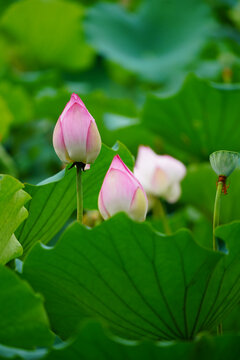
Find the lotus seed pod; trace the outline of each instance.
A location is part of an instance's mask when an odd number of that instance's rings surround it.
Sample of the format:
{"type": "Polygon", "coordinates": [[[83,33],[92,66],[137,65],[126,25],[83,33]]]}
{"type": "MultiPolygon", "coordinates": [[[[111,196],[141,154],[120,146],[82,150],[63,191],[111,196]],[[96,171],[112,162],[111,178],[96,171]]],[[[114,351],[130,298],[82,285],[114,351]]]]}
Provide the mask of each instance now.
{"type": "Polygon", "coordinates": [[[227,177],[238,167],[239,161],[239,153],[230,151],[221,150],[213,153],[209,156],[211,166],[215,173],[219,176],[223,176],[227,177]]]}

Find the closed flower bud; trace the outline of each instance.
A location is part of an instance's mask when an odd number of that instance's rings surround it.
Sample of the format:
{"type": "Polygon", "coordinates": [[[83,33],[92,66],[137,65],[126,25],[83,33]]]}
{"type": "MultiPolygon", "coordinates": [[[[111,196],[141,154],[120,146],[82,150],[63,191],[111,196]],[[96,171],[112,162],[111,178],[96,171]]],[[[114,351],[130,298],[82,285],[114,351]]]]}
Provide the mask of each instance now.
{"type": "Polygon", "coordinates": [[[61,160],[66,163],[77,162],[81,162],[85,164],[94,162],[100,152],[101,146],[101,138],[95,121],[80,98],[76,94],[72,94],[70,101],[67,104],[59,118],[56,124],[53,135],[53,145],[56,153],[61,160]]]}
{"type": "Polygon", "coordinates": [[[162,197],[170,203],[174,203],[180,198],[181,192],[180,182],[186,174],[186,168],[183,163],[172,157],[167,155],[157,155],[153,150],[148,147],[140,146],[134,170],[134,174],[141,183],[148,196],[153,196],[162,197]]]}
{"type": "Polygon", "coordinates": [[[105,177],[99,194],[98,203],[99,210],[103,218],[106,219],[119,212],[124,212],[128,214],[131,219],[138,221],[145,221],[148,204],[146,195],[140,183],[139,182],[117,154],[113,160],[105,177]]]}
{"type": "Polygon", "coordinates": [[[217,151],[211,154],[210,157],[210,163],[212,167],[212,168],[218,176],[223,176],[228,177],[235,169],[238,165],[239,161],[239,153],[230,151],[220,150],[222,151],[217,151]]]}

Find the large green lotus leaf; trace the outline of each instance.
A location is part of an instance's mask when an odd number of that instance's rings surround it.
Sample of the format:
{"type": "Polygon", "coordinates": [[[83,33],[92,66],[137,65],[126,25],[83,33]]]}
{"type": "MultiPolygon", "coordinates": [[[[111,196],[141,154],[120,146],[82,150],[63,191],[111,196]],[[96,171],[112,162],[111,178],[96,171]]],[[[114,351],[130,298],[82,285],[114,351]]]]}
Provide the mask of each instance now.
{"type": "Polygon", "coordinates": [[[198,337],[191,342],[142,342],[128,342],[121,339],[113,338],[108,332],[107,334],[99,323],[89,321],[81,327],[74,338],[65,343],[61,343],[48,351],[50,352],[46,355],[46,349],[40,349],[33,351],[9,348],[0,346],[0,359],[5,360],[17,356],[21,359],[32,360],[36,359],[53,360],[67,360],[65,359],[77,360],[82,359],[87,360],[91,360],[95,359],[102,360],[110,359],[115,360],[121,360],[125,359],[134,360],[158,359],[167,360],[226,360],[224,359],[234,360],[238,359],[240,348],[240,339],[239,335],[226,335],[219,337],[213,337],[206,333],[198,337]]]}
{"type": "Polygon", "coordinates": [[[100,3],[89,9],[85,25],[86,33],[90,43],[97,50],[106,57],[143,78],[154,82],[165,81],[182,71],[194,61],[206,42],[213,25],[209,9],[201,0],[172,0],[171,2],[164,0],[149,0],[143,2],[136,12],[129,12],[119,5],[100,3]]]}
{"type": "MultiPolygon", "coordinates": [[[[240,276],[238,263],[239,259],[239,255],[240,245],[239,241],[240,235],[240,221],[236,221],[232,223],[224,225],[216,229],[216,236],[225,242],[229,255],[224,257],[223,261],[220,263],[221,267],[219,267],[220,271],[222,274],[221,281],[218,285],[218,295],[215,300],[212,310],[215,314],[208,317],[207,323],[209,324],[214,321],[221,311],[223,311],[229,314],[226,319],[223,323],[224,328],[229,332],[234,330],[239,332],[239,292],[240,286],[239,280],[240,276]],[[232,317],[234,313],[238,323],[234,322],[232,317]]],[[[211,279],[216,282],[216,276],[211,279]]]]}
{"type": "MultiPolygon", "coordinates": [[[[193,205],[202,211],[210,219],[212,219],[215,199],[217,176],[212,169],[209,163],[198,164],[189,166],[188,169],[186,178],[182,181],[182,194],[181,201],[189,205],[193,205]]],[[[240,193],[239,189],[240,177],[240,171],[236,169],[230,177],[228,181],[229,186],[227,195],[222,194],[221,200],[220,223],[226,223],[240,219],[240,193]]]]}
{"type": "Polygon", "coordinates": [[[239,333],[240,331],[240,303],[238,303],[238,304],[229,314],[222,324],[223,325],[224,333],[230,333],[228,332],[234,333],[232,332],[239,333]]]}
{"type": "Polygon", "coordinates": [[[49,242],[54,236],[64,225],[76,207],[75,175],[74,168],[72,171],[64,170],[49,179],[51,182],[38,185],[25,184],[25,190],[31,195],[32,199],[27,205],[29,216],[17,230],[16,235],[23,247],[24,251],[23,256],[25,256],[33,245],[35,242],[40,241],[45,244],[49,242]]]}
{"type": "Polygon", "coordinates": [[[26,192],[22,190],[24,185],[14,178],[10,176],[6,175],[0,175],[0,264],[5,264],[10,260],[16,257],[21,255],[23,250],[21,244],[17,240],[14,234],[13,234],[21,223],[24,221],[28,214],[27,210],[24,206],[26,202],[31,198],[26,192]]]}
{"type": "Polygon", "coordinates": [[[109,338],[98,323],[87,323],[84,327],[78,334],[77,338],[70,344],[66,347],[52,350],[45,360],[62,360],[69,359],[73,360],[84,359],[93,359],[106,360],[104,359],[121,360],[126,359],[133,360],[137,359],[142,360],[151,359],[174,360],[226,360],[224,359],[237,360],[240,352],[240,338],[238,335],[217,337],[211,337],[206,334],[201,336],[192,342],[184,342],[154,343],[150,342],[134,343],[129,343],[109,338]]]}
{"type": "MultiPolygon", "coordinates": [[[[69,169],[67,168],[54,176],[44,181],[38,185],[25,184],[25,189],[31,195],[32,199],[27,205],[29,216],[19,229],[16,234],[23,247],[25,256],[29,250],[36,242],[40,241],[46,245],[63,226],[76,208],[76,172],[75,168],[69,169]]],[[[97,201],[99,192],[105,175],[114,156],[119,154],[128,167],[133,168],[133,159],[131,155],[124,145],[118,144],[113,150],[103,145],[99,156],[93,165],[91,165],[91,169],[83,173],[83,185],[84,209],[97,209],[97,201]]]]}
{"type": "Polygon", "coordinates": [[[73,69],[76,69],[88,67],[91,63],[93,51],[85,44],[83,36],[82,21],[84,14],[84,8],[80,4],[58,0],[47,1],[41,0],[23,0],[14,4],[7,9],[2,18],[1,26],[21,47],[21,55],[24,48],[27,62],[31,61],[34,65],[37,59],[41,65],[50,65],[73,69]]]}
{"type": "Polygon", "coordinates": [[[1,311],[0,322],[0,343],[5,345],[30,349],[39,346],[47,346],[51,344],[53,339],[52,333],[50,332],[48,320],[43,306],[43,302],[40,296],[34,293],[29,284],[22,280],[12,271],[7,268],[0,265],[0,285],[1,289],[0,294],[0,307],[1,311]]]}
{"type": "Polygon", "coordinates": [[[147,224],[134,223],[125,214],[119,214],[91,230],[77,223],[68,228],[55,248],[51,250],[42,248],[40,244],[36,245],[26,259],[24,267],[24,276],[36,290],[42,293],[46,300],[46,306],[53,328],[60,336],[67,337],[75,330],[85,313],[93,315],[104,320],[118,335],[128,338],[171,339],[191,339],[201,331],[215,329],[220,320],[234,307],[236,301],[240,299],[239,279],[240,273],[240,243],[229,236],[229,255],[210,251],[199,246],[193,239],[189,231],[184,230],[168,237],[160,234],[147,224]]]}
{"type": "Polygon", "coordinates": [[[238,104],[240,100],[240,89],[238,85],[218,85],[209,83],[203,80],[198,79],[192,76],[188,76],[182,88],[174,95],[167,97],[159,97],[155,95],[149,95],[146,102],[143,113],[143,123],[146,128],[150,129],[161,136],[162,140],[166,147],[170,145],[172,154],[179,158],[179,152],[184,152],[188,159],[208,159],[209,154],[217,150],[229,150],[240,151],[240,128],[238,104]]]}

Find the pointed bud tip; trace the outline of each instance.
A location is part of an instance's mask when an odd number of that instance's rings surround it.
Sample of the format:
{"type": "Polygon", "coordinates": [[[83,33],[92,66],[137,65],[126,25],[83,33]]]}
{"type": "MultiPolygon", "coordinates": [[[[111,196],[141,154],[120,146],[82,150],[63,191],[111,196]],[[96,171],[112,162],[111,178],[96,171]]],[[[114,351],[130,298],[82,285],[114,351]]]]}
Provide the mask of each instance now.
{"type": "Polygon", "coordinates": [[[74,100],[80,99],[79,98],[79,97],[76,93],[72,93],[71,95],[71,99],[74,100]]]}
{"type": "Polygon", "coordinates": [[[72,93],[70,100],[70,102],[71,104],[76,103],[84,107],[85,109],[86,107],[82,100],[76,93],[72,93]]]}

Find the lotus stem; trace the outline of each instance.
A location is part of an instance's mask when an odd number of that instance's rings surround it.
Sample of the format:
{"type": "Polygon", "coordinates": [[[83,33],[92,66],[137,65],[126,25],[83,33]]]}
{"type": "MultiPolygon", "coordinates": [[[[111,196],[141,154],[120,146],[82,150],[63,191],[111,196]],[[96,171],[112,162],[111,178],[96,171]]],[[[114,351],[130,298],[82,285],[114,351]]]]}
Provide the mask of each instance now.
{"type": "MultiPolygon", "coordinates": [[[[216,251],[217,251],[217,241],[215,233],[216,231],[217,226],[219,226],[220,213],[221,197],[222,192],[224,187],[224,181],[222,181],[218,180],[216,194],[214,207],[213,220],[213,250],[216,251]]],[[[222,323],[219,323],[217,327],[217,333],[218,335],[222,335],[222,323]]]]}
{"type": "Polygon", "coordinates": [[[84,222],[83,221],[83,196],[82,177],[82,164],[80,163],[76,163],[76,179],[77,197],[77,221],[80,223],[84,222]]]}
{"type": "Polygon", "coordinates": [[[153,214],[155,218],[159,218],[162,222],[165,234],[170,235],[171,235],[172,232],[170,227],[166,212],[164,207],[160,199],[157,199],[154,201],[153,214]]]}

